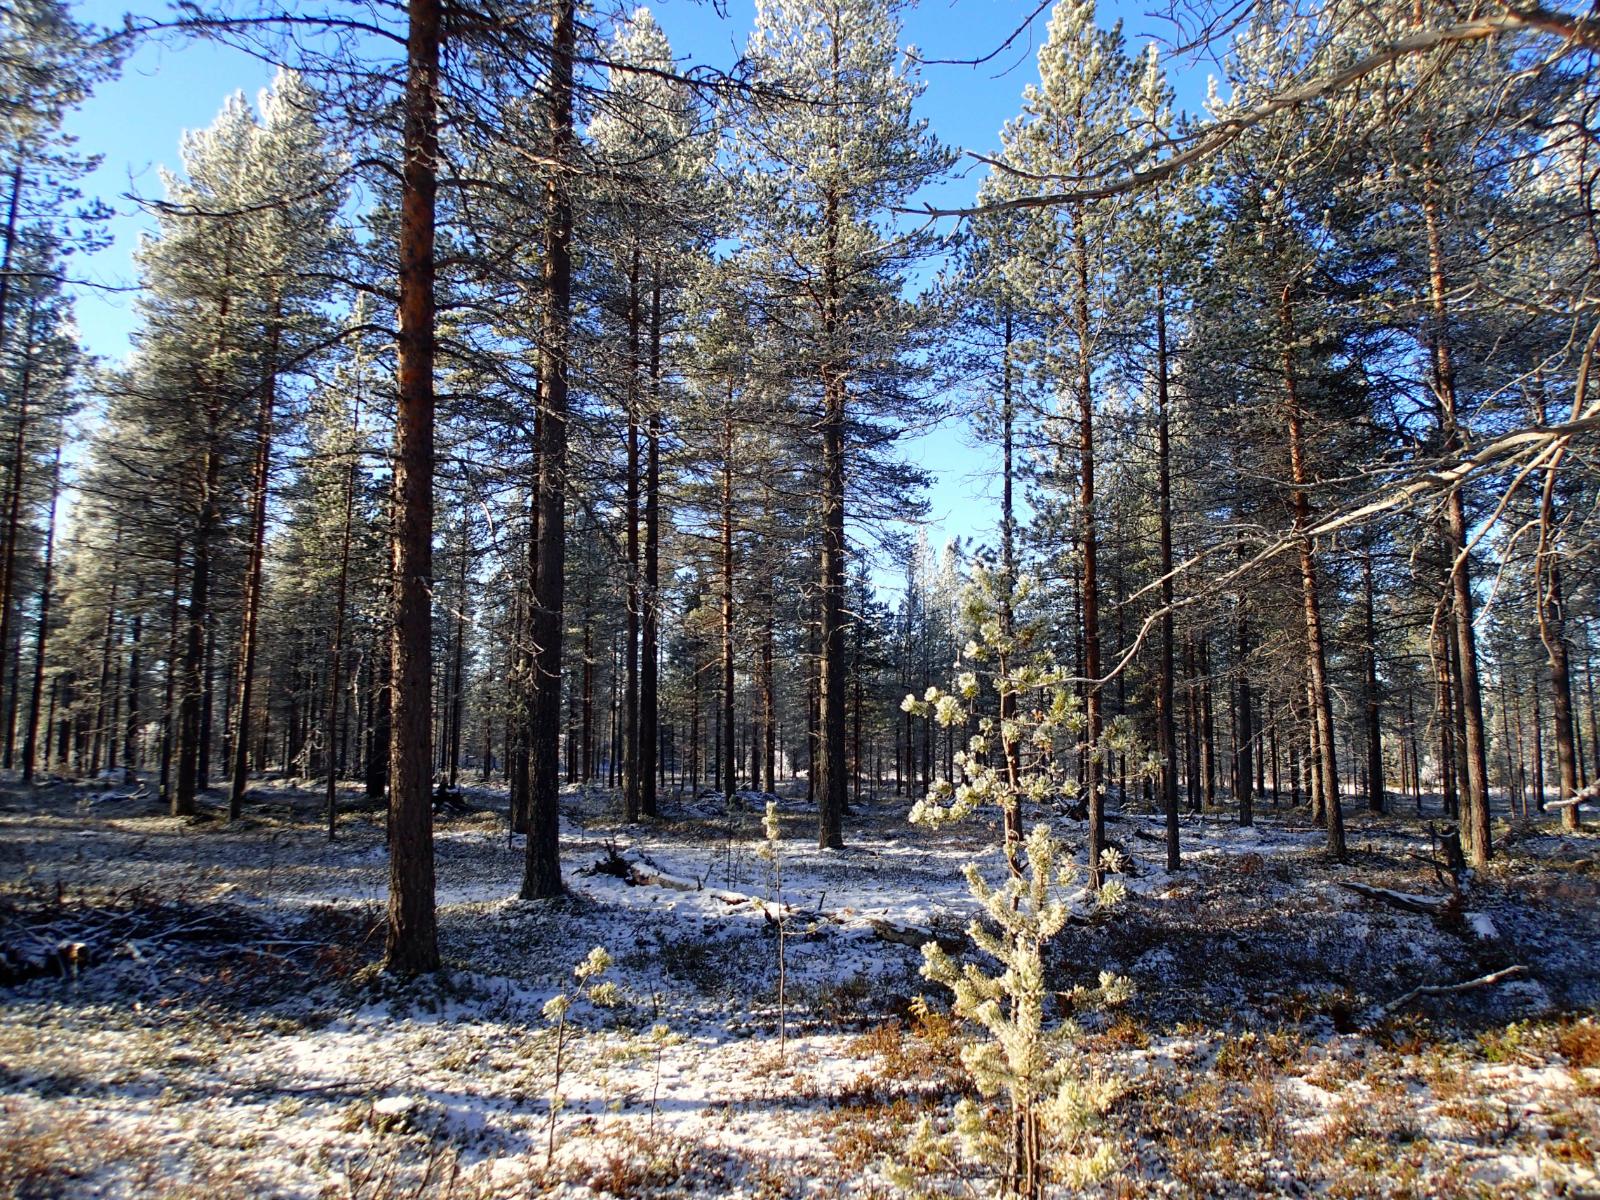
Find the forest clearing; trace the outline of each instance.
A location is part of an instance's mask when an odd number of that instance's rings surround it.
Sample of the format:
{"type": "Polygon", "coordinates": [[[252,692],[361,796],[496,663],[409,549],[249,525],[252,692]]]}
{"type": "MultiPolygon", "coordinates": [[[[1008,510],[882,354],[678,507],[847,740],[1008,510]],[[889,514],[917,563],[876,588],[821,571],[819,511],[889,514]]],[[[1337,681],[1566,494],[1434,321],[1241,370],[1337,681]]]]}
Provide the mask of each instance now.
{"type": "MultiPolygon", "coordinates": [[[[974,909],[957,870],[972,855],[994,861],[995,829],[915,830],[892,798],[864,803],[849,815],[850,850],[811,846],[803,799],[784,799],[785,1036],[780,1044],[775,926],[755,793],[729,817],[718,797],[666,804],[651,827],[624,826],[615,792],[564,793],[562,852],[575,869],[563,900],[517,901],[521,846],[507,843],[503,794],[469,792],[474,809],[443,822],[437,835],[442,976],[414,985],[377,980],[386,881],[380,814],[350,813],[332,845],[319,827],[320,793],[273,787],[246,825],[165,816],[147,795],[55,784],[24,800],[10,791],[0,821],[7,1001],[0,1013],[0,1191],[7,1195],[246,1196],[887,1196],[919,1115],[944,1112],[969,1089],[948,1005],[920,975],[915,930],[959,942],[974,909]],[[574,1009],[549,1163],[553,1027],[540,1013],[594,945],[609,949],[620,1005],[574,1009]],[[84,942],[81,962],[38,961],[37,978],[18,981],[18,966],[69,938],[84,942]]],[[[1502,827],[1506,850],[1446,914],[1416,913],[1345,890],[1348,881],[1415,895],[1443,895],[1425,822],[1403,816],[1351,821],[1351,866],[1331,868],[1303,814],[1280,809],[1242,830],[1225,813],[1185,818],[1186,870],[1164,873],[1156,814],[1128,812],[1109,826],[1129,855],[1126,905],[1068,926],[1052,952],[1053,990],[1064,992],[1110,968],[1136,983],[1133,999],[1088,1024],[1073,1057],[1105,1090],[1102,1113],[1081,1135],[1109,1148],[1115,1169],[1086,1196],[1579,1196],[1599,1189],[1600,1024],[1565,1015],[1600,1002],[1597,842],[1522,823],[1502,827]],[[1413,987],[1454,985],[1520,964],[1527,972],[1486,988],[1405,1001],[1413,987]]],[[[992,1168],[969,1162],[948,1175],[980,1186],[992,1168]]]]}
{"type": "Polygon", "coordinates": [[[0,1200],[485,1200],[529,1197],[1358,1198],[1600,1197],[1600,8],[1561,0],[661,0],[111,0],[0,0],[0,1200]]]}

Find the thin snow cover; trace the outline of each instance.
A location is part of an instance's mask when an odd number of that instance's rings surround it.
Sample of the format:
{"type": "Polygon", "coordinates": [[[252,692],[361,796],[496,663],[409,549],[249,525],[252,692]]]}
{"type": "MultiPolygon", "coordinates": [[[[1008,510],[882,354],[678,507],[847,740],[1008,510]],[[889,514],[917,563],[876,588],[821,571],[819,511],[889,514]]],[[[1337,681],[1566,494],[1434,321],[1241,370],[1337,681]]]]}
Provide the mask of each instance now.
{"type": "MultiPolygon", "coordinates": [[[[960,871],[971,860],[999,879],[997,816],[934,832],[905,824],[906,800],[885,796],[854,809],[843,852],[815,847],[815,814],[797,794],[779,798],[781,889],[758,853],[765,796],[664,798],[661,820],[625,826],[614,793],[568,792],[559,829],[568,896],[534,903],[516,899],[525,847],[506,832],[503,793],[476,791],[480,813],[443,821],[435,833],[443,978],[407,986],[358,981],[380,948],[387,873],[381,814],[346,814],[331,846],[316,819],[317,794],[274,787],[245,824],[176,821],[128,795],[87,805],[74,793],[0,807],[0,852],[16,922],[52,932],[124,930],[74,978],[40,974],[0,991],[0,1127],[48,1159],[48,1144],[65,1146],[63,1194],[151,1195],[150,1178],[218,1197],[365,1195],[384,1173],[415,1184],[445,1162],[480,1195],[589,1197],[629,1184],[650,1195],[802,1196],[871,1192],[921,1110],[947,1117],[957,1093],[890,1054],[921,995],[938,1010],[944,998],[919,975],[921,939],[934,935],[970,955],[961,932],[977,911],[960,871]],[[584,998],[572,970],[595,945],[608,949],[621,1004],[605,1008],[584,998]],[[570,996],[559,1087],[547,1002],[570,996]],[[780,921],[786,958],[782,1002],[777,988],[780,921]]],[[[1353,1105],[1394,1106],[1386,1075],[1401,1072],[1419,1129],[1497,1188],[1556,1178],[1524,1137],[1565,1138],[1562,1113],[1592,1112],[1597,1081],[1552,1053],[1529,1063],[1381,1056],[1374,1035],[1348,1023],[1416,985],[1482,975],[1478,956],[1548,946],[1530,981],[1547,1012],[1582,997],[1592,956],[1533,936],[1534,916],[1487,887],[1473,899],[1494,939],[1350,894],[1319,856],[1320,834],[1293,814],[1265,813],[1247,830],[1216,814],[1183,819],[1184,870],[1166,873],[1160,816],[1114,810],[1107,835],[1126,855],[1127,904],[1106,916],[1083,894],[1051,960],[1061,994],[1112,969],[1137,982],[1132,1031],[1089,1019],[1082,1054],[1086,1067],[1184,1109],[1212,1103],[1232,1113],[1260,1078],[1278,1099],[1291,1148],[1343,1133],[1353,1105]]],[[[1113,1110],[1101,1132],[1157,1191],[1176,1181],[1137,1106],[1113,1110]]],[[[1268,1193],[1314,1169],[1281,1148],[1245,1155],[1268,1193]]],[[[1351,838],[1369,854],[1403,862],[1421,835],[1373,828],[1351,838]]],[[[1428,895],[1421,869],[1372,878],[1394,892],[1428,895]]],[[[1462,1000],[1533,1012],[1509,987],[1462,1000]]],[[[1052,817],[1082,862],[1082,825],[1052,817]]],[[[1569,1162],[1565,1183],[1589,1179],[1569,1162]]]]}

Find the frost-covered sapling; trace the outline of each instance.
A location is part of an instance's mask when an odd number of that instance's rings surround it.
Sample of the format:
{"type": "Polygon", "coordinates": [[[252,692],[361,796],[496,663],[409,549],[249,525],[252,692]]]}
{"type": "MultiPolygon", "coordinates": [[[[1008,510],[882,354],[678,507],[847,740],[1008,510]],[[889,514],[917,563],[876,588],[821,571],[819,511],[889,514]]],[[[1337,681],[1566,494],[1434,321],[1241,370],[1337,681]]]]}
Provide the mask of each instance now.
{"type": "Polygon", "coordinates": [[[771,866],[769,901],[777,932],[776,952],[777,956],[777,992],[780,1059],[786,1051],[786,921],[782,893],[781,829],[777,801],[767,801],[763,820],[764,840],[757,852],[771,866]]]}
{"type": "Polygon", "coordinates": [[[685,1037],[660,1020],[660,993],[653,993],[651,999],[654,1020],[651,1027],[644,1036],[644,1042],[651,1052],[653,1060],[650,1129],[653,1134],[657,1116],[661,1075],[662,1058],[666,1049],[682,1044],[685,1037]]]}
{"type": "MultiPolygon", "coordinates": [[[[1073,1019],[1048,1026],[1044,952],[1072,915],[1067,896],[1080,885],[1081,870],[1045,822],[1021,838],[1023,803],[1045,808],[1077,793],[1076,779],[1063,768],[1081,751],[1105,757],[1129,750],[1134,742],[1127,723],[1113,723],[1094,746],[1081,745],[1087,723],[1067,675],[1039,645],[1033,626],[1015,627],[1009,613],[1029,594],[1025,583],[998,597],[1007,580],[980,566],[964,599],[964,615],[976,633],[963,657],[981,667],[996,700],[992,715],[981,716],[966,752],[957,756],[960,780],[937,782],[911,812],[912,822],[934,827],[961,820],[990,802],[1003,812],[1005,880],[999,888],[988,883],[975,862],[964,869],[969,888],[983,912],[967,929],[975,945],[1000,966],[992,973],[971,962],[958,966],[936,942],[924,945],[924,976],[951,989],[954,1011],[988,1035],[962,1048],[962,1061],[982,1097],[1004,1097],[1010,1117],[1002,1134],[991,1129],[980,1106],[966,1100],[956,1107],[953,1145],[927,1121],[918,1129],[895,1176],[903,1186],[915,1188],[920,1171],[965,1158],[1002,1165],[1005,1193],[1032,1198],[1042,1195],[1047,1171],[1082,1186],[1110,1170],[1109,1148],[1086,1149],[1084,1137],[1111,1097],[1108,1086],[1079,1072],[1069,1053],[1080,1032],[1073,1019]]],[[[962,673],[953,692],[931,687],[920,699],[909,695],[902,708],[947,726],[964,725],[980,706],[983,689],[978,670],[962,673]]],[[[1101,882],[1101,875],[1121,869],[1121,856],[1108,849],[1088,874],[1086,892],[1098,909],[1111,908],[1127,895],[1120,881],[1101,882]]],[[[1131,982],[1101,972],[1097,989],[1077,989],[1065,998],[1076,1010],[1120,1003],[1132,996],[1131,982]]]]}
{"type": "MultiPolygon", "coordinates": [[[[571,990],[563,990],[544,1004],[541,1015],[554,1026],[554,1060],[548,1113],[546,1171],[553,1164],[556,1120],[563,1103],[561,1088],[569,1013],[577,997],[571,990]]],[[[621,999],[616,983],[601,978],[614,962],[605,948],[595,946],[573,970],[578,993],[596,1007],[613,1008],[621,999]]]]}
{"type": "MultiPolygon", "coordinates": [[[[965,1155],[982,1162],[1004,1163],[1006,1193],[1030,1198],[1042,1195],[1047,1162],[1052,1173],[1079,1187],[1103,1177],[1112,1165],[1108,1146],[1085,1147],[1085,1138],[1115,1093],[1108,1083],[1082,1074],[1070,1057],[1081,1031],[1074,1019],[1047,1026],[1047,1004],[1052,994],[1045,979],[1044,950],[1072,915],[1064,894],[1080,882],[1080,870],[1043,822],[1033,828],[1023,847],[1024,868],[1020,875],[1008,875],[1002,887],[991,887],[973,863],[965,869],[969,889],[982,906],[984,919],[972,921],[968,931],[976,946],[999,964],[1000,971],[988,972],[972,961],[959,966],[936,942],[924,945],[924,976],[951,989],[955,1014],[980,1026],[989,1037],[963,1046],[961,1059],[981,1096],[1004,1096],[1010,1115],[1004,1134],[996,1134],[973,1101],[962,1101],[955,1113],[955,1135],[965,1155]]],[[[1134,994],[1131,982],[1103,971],[1096,989],[1076,989],[1066,997],[1079,1010],[1122,1004],[1134,994]]],[[[1098,892],[1099,905],[1110,908],[1124,895],[1120,885],[1112,882],[1098,892]]]]}

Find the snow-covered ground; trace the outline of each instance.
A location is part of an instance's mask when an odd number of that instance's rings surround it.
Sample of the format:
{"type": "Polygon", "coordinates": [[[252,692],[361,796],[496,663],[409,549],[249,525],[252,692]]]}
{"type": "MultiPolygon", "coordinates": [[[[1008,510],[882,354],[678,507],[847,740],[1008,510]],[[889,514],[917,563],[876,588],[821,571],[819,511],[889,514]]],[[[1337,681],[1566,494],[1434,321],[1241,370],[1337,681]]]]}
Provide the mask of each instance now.
{"type": "MultiPolygon", "coordinates": [[[[0,1196],[288,1197],[888,1194],[883,1168],[923,1112],[942,1121],[964,1086],[956,1025],[912,1015],[919,995],[942,1008],[940,990],[920,978],[918,940],[934,933],[954,947],[974,910],[959,869],[974,857],[993,865],[994,821],[934,833],[905,824],[906,802],[887,795],[851,813],[843,852],[815,848],[815,818],[798,797],[783,798],[782,896],[760,856],[761,797],[728,815],[716,799],[667,800],[661,821],[625,828],[604,792],[564,796],[562,851],[570,895],[554,902],[517,901],[523,847],[506,831],[502,796],[477,792],[478,814],[441,821],[437,834],[442,979],[400,987],[376,976],[387,874],[381,815],[346,812],[337,842],[325,840],[312,792],[264,788],[246,823],[171,820],[143,798],[66,786],[0,790],[0,1004],[0,1196]],[[543,1011],[594,945],[607,949],[622,1003],[605,1009],[578,998],[562,1032],[560,1089],[555,1086],[556,1032],[543,1011]],[[41,946],[60,947],[47,974],[25,967],[41,946]],[[777,918],[783,913],[786,981],[779,1005],[777,918]]],[[[1508,853],[1441,916],[1412,912],[1342,884],[1439,897],[1426,828],[1414,820],[1351,814],[1351,865],[1329,865],[1303,812],[1266,811],[1246,830],[1224,813],[1184,818],[1185,871],[1166,874],[1154,815],[1117,813],[1109,835],[1129,856],[1129,900],[1113,913],[1071,923],[1058,942],[1052,985],[1062,991],[1112,968],[1140,987],[1128,1013],[1091,1023],[1075,1053],[1120,1091],[1099,1132],[1119,1163],[1106,1195],[1600,1194],[1600,1031],[1589,1016],[1600,1001],[1600,841],[1527,827],[1509,831],[1508,853]],[[1417,987],[1457,984],[1513,964],[1527,972],[1496,985],[1381,1008],[1417,987]]],[[[977,1177],[943,1181],[959,1193],[988,1183],[977,1177]]]]}

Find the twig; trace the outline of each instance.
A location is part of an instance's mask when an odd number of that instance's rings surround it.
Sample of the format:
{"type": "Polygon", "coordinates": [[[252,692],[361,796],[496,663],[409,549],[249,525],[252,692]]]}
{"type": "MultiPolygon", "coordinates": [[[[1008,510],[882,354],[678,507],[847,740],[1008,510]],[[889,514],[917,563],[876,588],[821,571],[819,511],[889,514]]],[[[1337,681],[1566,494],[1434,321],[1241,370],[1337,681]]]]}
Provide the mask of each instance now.
{"type": "Polygon", "coordinates": [[[1518,964],[1460,983],[1448,985],[1424,985],[1413,989],[1380,1008],[1377,1016],[1387,1017],[1417,999],[1426,996],[1437,996],[1453,994],[1495,985],[1507,979],[1525,975],[1529,969],[1524,965],[1518,964]]]}

